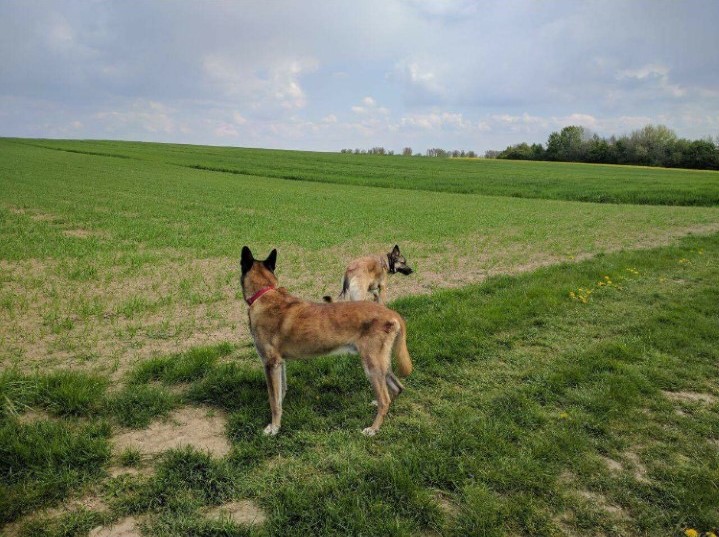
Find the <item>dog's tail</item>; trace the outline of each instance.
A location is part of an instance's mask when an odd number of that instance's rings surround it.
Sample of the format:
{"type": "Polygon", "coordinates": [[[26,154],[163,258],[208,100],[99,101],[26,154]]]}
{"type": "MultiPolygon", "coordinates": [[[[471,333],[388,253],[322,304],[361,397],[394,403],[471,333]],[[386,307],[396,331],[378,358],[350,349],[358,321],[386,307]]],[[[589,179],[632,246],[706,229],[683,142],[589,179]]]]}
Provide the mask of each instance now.
{"type": "MultiPolygon", "coordinates": [[[[349,288],[349,280],[346,275],[343,279],[343,285],[342,290],[336,299],[340,301],[346,299],[349,288]]],[[[323,296],[323,300],[328,303],[335,302],[330,295],[323,296]]]]}
{"type": "Polygon", "coordinates": [[[406,324],[403,318],[398,315],[400,323],[400,329],[393,343],[393,350],[396,357],[398,371],[401,376],[407,376],[413,371],[413,366],[406,344],[406,324]]]}

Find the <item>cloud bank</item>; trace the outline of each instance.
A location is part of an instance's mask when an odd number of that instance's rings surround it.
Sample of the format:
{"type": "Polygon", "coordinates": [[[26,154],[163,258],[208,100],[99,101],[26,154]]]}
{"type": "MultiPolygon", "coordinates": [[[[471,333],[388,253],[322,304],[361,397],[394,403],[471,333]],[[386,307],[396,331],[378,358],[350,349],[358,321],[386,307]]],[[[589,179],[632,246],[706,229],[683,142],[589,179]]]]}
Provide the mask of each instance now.
{"type": "Polygon", "coordinates": [[[441,147],[482,151],[522,141],[545,141],[548,133],[568,124],[580,124],[604,135],[624,133],[649,123],[664,123],[690,139],[719,134],[719,3],[714,0],[605,2],[537,1],[496,2],[393,0],[354,2],[164,2],[0,0],[0,136],[128,139],[262,147],[326,150],[383,145],[389,149],[441,147]]]}

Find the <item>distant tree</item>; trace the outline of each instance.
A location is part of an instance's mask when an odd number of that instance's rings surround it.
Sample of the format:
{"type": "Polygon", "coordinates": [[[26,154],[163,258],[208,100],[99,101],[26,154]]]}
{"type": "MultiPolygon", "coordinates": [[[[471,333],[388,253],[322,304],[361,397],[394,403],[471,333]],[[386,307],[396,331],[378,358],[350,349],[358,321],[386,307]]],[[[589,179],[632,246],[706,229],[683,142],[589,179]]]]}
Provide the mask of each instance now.
{"type": "Polygon", "coordinates": [[[586,161],[594,163],[609,163],[611,156],[610,146],[608,142],[595,134],[586,144],[586,149],[585,153],[586,157],[586,161]]]}
{"type": "Polygon", "coordinates": [[[467,157],[470,158],[477,158],[477,154],[473,150],[469,150],[467,153],[467,157]]]}
{"type": "Polygon", "coordinates": [[[627,141],[629,152],[629,161],[637,164],[652,165],[660,165],[668,160],[670,154],[673,146],[677,140],[676,134],[665,126],[661,125],[656,126],[652,125],[648,125],[641,129],[632,132],[627,141]]]}
{"type": "Polygon", "coordinates": [[[545,156],[545,152],[544,147],[540,144],[536,143],[532,144],[530,148],[532,157],[530,158],[533,160],[544,160],[545,156]]]}
{"type": "Polygon", "coordinates": [[[620,137],[602,138],[580,126],[569,126],[550,134],[545,150],[541,144],[532,144],[522,143],[510,146],[501,152],[490,150],[485,153],[485,158],[497,158],[586,162],[614,164],[627,164],[706,169],[719,169],[719,139],[687,140],[678,138],[672,130],[663,125],[649,125],[620,137]]]}
{"type": "Polygon", "coordinates": [[[402,154],[404,156],[412,156],[413,152],[411,147],[404,147],[402,154]]]}
{"type": "Polygon", "coordinates": [[[524,142],[519,144],[513,145],[508,147],[498,155],[498,158],[504,159],[519,160],[529,160],[532,158],[532,154],[530,146],[524,142]]]}
{"type": "Polygon", "coordinates": [[[696,140],[687,143],[679,165],[684,168],[701,169],[708,169],[719,170],[719,152],[714,144],[711,140],[696,140]]]}
{"type": "Polygon", "coordinates": [[[579,126],[569,126],[562,129],[560,133],[552,132],[548,139],[546,153],[547,160],[570,161],[580,161],[583,156],[583,140],[585,137],[585,131],[583,127],[579,126]]]}
{"type": "Polygon", "coordinates": [[[486,150],[484,156],[484,158],[490,159],[494,159],[499,157],[499,155],[503,152],[496,150],[486,150]]]}

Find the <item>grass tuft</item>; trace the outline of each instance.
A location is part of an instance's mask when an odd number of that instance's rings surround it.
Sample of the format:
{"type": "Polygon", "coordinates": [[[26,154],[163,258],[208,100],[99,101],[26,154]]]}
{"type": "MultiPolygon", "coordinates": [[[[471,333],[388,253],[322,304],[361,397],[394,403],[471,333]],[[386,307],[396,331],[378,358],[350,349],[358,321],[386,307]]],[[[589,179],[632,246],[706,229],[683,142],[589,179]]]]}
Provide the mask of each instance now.
{"type": "Polygon", "coordinates": [[[167,415],[172,409],[176,407],[178,402],[176,397],[165,389],[151,386],[139,385],[130,385],[117,394],[108,399],[106,405],[107,412],[115,418],[120,425],[128,427],[141,428],[148,426],[153,419],[167,415]]]}
{"type": "Polygon", "coordinates": [[[60,500],[76,487],[100,476],[104,464],[109,460],[110,452],[108,441],[110,427],[103,422],[77,426],[67,423],[44,420],[28,424],[19,423],[15,418],[0,423],[0,522],[8,522],[40,506],[60,500]]]}
{"type": "Polygon", "coordinates": [[[223,343],[215,346],[199,347],[191,349],[186,352],[166,357],[158,357],[144,361],[134,369],[130,377],[130,383],[146,383],[153,380],[160,381],[166,384],[173,384],[192,381],[204,377],[210,370],[213,364],[220,358],[228,355],[235,349],[230,343],[223,343]]]}

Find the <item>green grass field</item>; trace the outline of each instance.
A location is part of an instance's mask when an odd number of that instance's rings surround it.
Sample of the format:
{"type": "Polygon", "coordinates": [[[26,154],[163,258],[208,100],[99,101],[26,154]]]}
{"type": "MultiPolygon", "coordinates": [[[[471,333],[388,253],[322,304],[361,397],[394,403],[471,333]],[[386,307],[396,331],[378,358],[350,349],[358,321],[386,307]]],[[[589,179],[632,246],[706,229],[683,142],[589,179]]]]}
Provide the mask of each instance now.
{"type": "Polygon", "coordinates": [[[432,160],[130,143],[0,139],[0,530],[10,535],[87,535],[92,527],[133,519],[144,535],[682,535],[687,528],[707,533],[719,529],[719,388],[716,372],[719,326],[719,173],[563,164],[432,160]],[[259,255],[277,246],[279,282],[306,298],[337,292],[344,264],[351,256],[386,249],[397,241],[417,274],[390,280],[391,305],[407,319],[414,370],[379,435],[369,440],[358,432],[372,420],[371,391],[355,357],[336,357],[289,364],[283,431],[274,439],[260,435],[270,415],[263,378],[246,326],[246,307],[239,296],[237,258],[244,243],[259,255]],[[177,411],[198,406],[210,414],[200,423],[222,418],[227,455],[179,446],[151,456],[134,447],[118,448],[118,436],[139,433],[177,411]],[[264,524],[245,525],[206,516],[209,508],[234,500],[250,500],[266,514],[264,524]]]}
{"type": "Polygon", "coordinates": [[[249,176],[400,189],[516,197],[615,203],[716,206],[719,202],[716,172],[623,166],[564,163],[508,161],[477,159],[444,159],[367,156],[326,153],[126,142],[96,141],[17,140],[5,139],[4,143],[28,144],[32,146],[82,154],[140,160],[249,176]]]}

